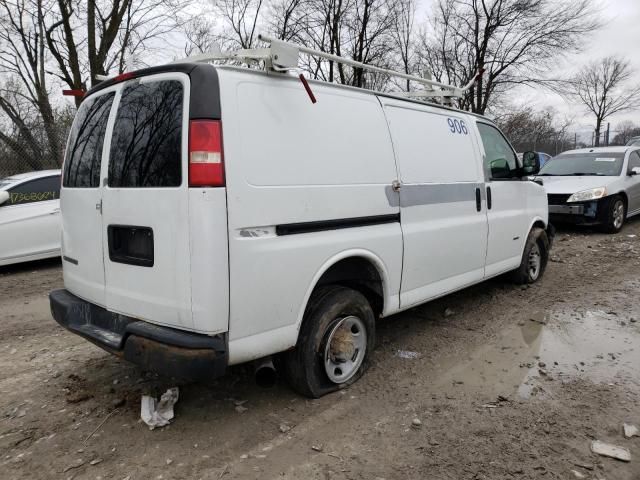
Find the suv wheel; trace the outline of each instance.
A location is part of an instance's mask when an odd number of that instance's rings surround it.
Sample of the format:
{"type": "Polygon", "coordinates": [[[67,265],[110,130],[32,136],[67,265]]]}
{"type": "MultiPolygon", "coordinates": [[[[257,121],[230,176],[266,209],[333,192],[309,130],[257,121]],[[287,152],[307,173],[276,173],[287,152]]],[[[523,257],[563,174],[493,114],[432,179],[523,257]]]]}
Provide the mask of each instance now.
{"type": "Polygon", "coordinates": [[[618,233],[623,227],[626,217],[626,206],[622,196],[616,195],[609,200],[606,211],[606,215],[604,220],[603,229],[606,233],[618,233]]]}
{"type": "Polygon", "coordinates": [[[317,289],[311,296],[305,313],[296,347],[276,356],[275,363],[278,370],[296,392],[309,397],[316,398],[349,385],[361,377],[368,365],[369,356],[375,345],[375,320],[373,311],[365,296],[359,292],[342,286],[328,286],[317,289]]]}
{"type": "Polygon", "coordinates": [[[541,228],[533,228],[529,234],[526,242],[520,266],[513,273],[513,278],[516,283],[521,284],[532,284],[542,277],[548,261],[549,249],[549,241],[546,232],[541,228]]]}

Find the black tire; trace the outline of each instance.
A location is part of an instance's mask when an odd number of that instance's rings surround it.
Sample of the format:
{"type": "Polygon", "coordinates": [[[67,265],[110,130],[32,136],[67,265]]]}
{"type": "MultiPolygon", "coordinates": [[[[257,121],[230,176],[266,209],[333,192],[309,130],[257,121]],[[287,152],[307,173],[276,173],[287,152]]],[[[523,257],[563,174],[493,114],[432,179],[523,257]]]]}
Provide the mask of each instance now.
{"type": "Polygon", "coordinates": [[[534,283],[540,279],[545,271],[549,255],[549,241],[545,229],[534,227],[530,232],[526,241],[520,266],[512,272],[512,277],[515,283],[520,284],[530,284],[534,283]],[[530,263],[530,262],[536,251],[539,252],[539,266],[535,272],[530,263]]]}
{"type": "Polygon", "coordinates": [[[615,195],[610,197],[605,207],[604,220],[601,228],[602,232],[614,234],[619,232],[623,227],[625,222],[627,210],[626,204],[623,198],[619,195],[615,195]],[[621,211],[621,218],[619,216],[621,211]]]}
{"type": "Polygon", "coordinates": [[[372,308],[364,295],[352,289],[337,285],[319,287],[312,295],[308,303],[295,348],[277,355],[274,362],[280,374],[296,392],[314,399],[352,384],[360,378],[368,366],[370,354],[375,345],[375,318],[372,308]],[[366,346],[363,359],[354,374],[343,383],[335,383],[328,377],[324,364],[325,349],[329,337],[341,320],[351,316],[359,318],[366,331],[366,346]]]}

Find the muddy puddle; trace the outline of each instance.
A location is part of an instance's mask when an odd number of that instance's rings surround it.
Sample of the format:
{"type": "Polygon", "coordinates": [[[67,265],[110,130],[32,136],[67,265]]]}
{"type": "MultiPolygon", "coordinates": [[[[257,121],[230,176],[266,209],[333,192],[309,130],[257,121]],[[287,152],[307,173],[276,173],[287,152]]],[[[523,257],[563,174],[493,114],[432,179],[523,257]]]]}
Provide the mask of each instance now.
{"type": "Polygon", "coordinates": [[[597,383],[615,384],[625,382],[633,383],[640,367],[640,325],[631,319],[602,311],[556,311],[552,312],[535,312],[517,324],[506,328],[500,336],[463,356],[452,355],[434,364],[434,372],[444,372],[435,379],[435,384],[446,392],[466,391],[491,395],[518,396],[525,399],[546,394],[545,386],[552,381],[567,381],[579,377],[597,383]]]}

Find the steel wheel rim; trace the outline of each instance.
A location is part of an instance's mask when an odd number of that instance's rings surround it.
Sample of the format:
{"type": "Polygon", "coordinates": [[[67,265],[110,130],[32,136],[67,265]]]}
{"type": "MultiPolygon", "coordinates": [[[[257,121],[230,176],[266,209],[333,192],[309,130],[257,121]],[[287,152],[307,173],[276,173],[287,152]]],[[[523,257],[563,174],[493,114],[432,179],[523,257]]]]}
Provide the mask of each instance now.
{"type": "Polygon", "coordinates": [[[614,205],[613,218],[613,224],[616,229],[621,228],[624,218],[624,206],[621,201],[617,201],[614,205]]]}
{"type": "Polygon", "coordinates": [[[355,316],[348,316],[339,320],[332,329],[327,337],[324,354],[324,367],[329,380],[337,384],[345,383],[354,376],[362,364],[366,353],[367,341],[367,334],[364,322],[359,318],[355,316]]]}
{"type": "Polygon", "coordinates": [[[541,264],[541,253],[537,241],[533,246],[529,254],[528,263],[528,269],[529,275],[532,280],[536,280],[539,276],[541,264]]]}

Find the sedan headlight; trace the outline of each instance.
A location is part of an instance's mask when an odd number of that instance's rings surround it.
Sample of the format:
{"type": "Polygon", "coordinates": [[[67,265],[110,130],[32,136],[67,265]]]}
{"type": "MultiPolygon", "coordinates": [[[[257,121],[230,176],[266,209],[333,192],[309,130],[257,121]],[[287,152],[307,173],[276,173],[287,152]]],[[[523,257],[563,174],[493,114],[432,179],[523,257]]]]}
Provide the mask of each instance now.
{"type": "Polygon", "coordinates": [[[599,187],[591,189],[580,191],[573,194],[568,198],[567,202],[580,202],[594,200],[599,199],[607,195],[606,187],[599,187]]]}

